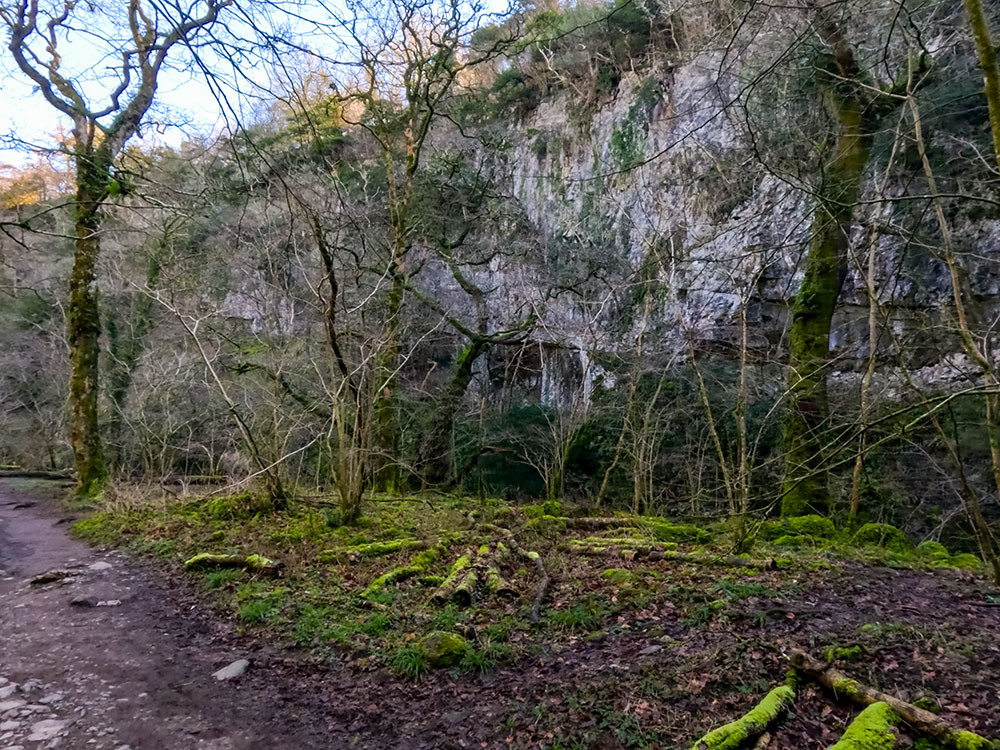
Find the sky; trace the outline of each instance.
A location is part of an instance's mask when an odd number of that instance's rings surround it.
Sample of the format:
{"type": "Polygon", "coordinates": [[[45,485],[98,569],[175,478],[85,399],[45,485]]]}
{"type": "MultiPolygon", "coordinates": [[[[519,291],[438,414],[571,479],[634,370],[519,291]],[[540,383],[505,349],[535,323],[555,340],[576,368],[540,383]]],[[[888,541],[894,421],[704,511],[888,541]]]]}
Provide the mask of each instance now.
{"type": "MultiPolygon", "coordinates": [[[[135,138],[129,143],[178,145],[192,136],[223,132],[234,123],[234,114],[244,119],[260,107],[264,95],[253,91],[255,84],[267,88],[276,68],[273,61],[243,50],[253,49],[250,43],[230,47],[230,57],[218,56],[207,45],[198,52],[202,63],[223,88],[228,101],[221,105],[217,98],[218,88],[210,86],[203,71],[193,64],[191,54],[177,44],[167,59],[173,66],[161,72],[155,105],[145,120],[142,138],[135,138]]],[[[60,71],[82,89],[92,106],[103,104],[117,81],[118,51],[129,39],[122,8],[128,0],[100,0],[91,4],[78,3],[73,15],[56,40],[62,60],[60,71]]],[[[34,161],[34,155],[24,146],[12,148],[12,138],[43,147],[53,145],[52,134],[69,127],[68,119],[49,105],[18,68],[5,48],[9,35],[1,22],[0,33],[4,43],[0,51],[0,165],[22,166],[34,161]]],[[[219,28],[219,36],[228,32],[244,39],[253,36],[244,14],[253,14],[253,23],[266,29],[279,29],[297,43],[329,50],[338,44],[329,18],[344,11],[343,0],[271,0],[267,3],[242,2],[223,11],[227,26],[219,28]]],[[[160,8],[165,13],[174,13],[180,4],[174,0],[143,0],[144,8],[160,8]]],[[[488,15],[503,11],[505,0],[468,0],[473,3],[481,3],[488,15]]],[[[43,39],[33,47],[40,58],[47,59],[43,39]]],[[[196,12],[203,7],[202,0],[184,0],[196,12]]],[[[0,0],[0,15],[15,2],[0,0]]],[[[160,28],[173,25],[164,20],[160,28]]],[[[358,5],[363,11],[368,3],[358,5]]]]}

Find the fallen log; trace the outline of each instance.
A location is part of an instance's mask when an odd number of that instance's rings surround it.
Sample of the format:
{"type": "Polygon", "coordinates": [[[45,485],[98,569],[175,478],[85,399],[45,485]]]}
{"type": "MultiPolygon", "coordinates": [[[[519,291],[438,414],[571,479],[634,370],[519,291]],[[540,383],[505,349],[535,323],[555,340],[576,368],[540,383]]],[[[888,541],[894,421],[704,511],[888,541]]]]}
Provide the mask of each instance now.
{"type": "Polygon", "coordinates": [[[916,731],[955,750],[991,750],[999,745],[970,731],[958,729],[936,715],[874,688],[864,685],[822,661],[801,650],[793,650],[789,657],[789,663],[795,669],[814,680],[837,696],[861,706],[883,703],[890,707],[905,723],[916,731]]]}
{"type": "Polygon", "coordinates": [[[735,721],[713,730],[694,743],[691,750],[736,750],[751,741],[763,736],[795,703],[795,688],[787,683],[773,689],[750,711],[735,721]]]}
{"type": "Polygon", "coordinates": [[[573,540],[560,546],[561,550],[580,555],[594,557],[631,560],[639,558],[652,561],[670,560],[698,564],[766,570],[773,570],[779,567],[776,560],[756,560],[733,555],[705,553],[689,553],[666,549],[658,548],[649,543],[631,546],[601,546],[579,540],[573,540]]]}
{"type": "Polygon", "coordinates": [[[438,558],[447,548],[447,543],[439,542],[435,547],[427,549],[419,553],[407,564],[395,567],[385,572],[376,578],[372,582],[360,595],[366,599],[385,590],[390,585],[423,574],[438,558]]]}
{"type": "Polygon", "coordinates": [[[258,554],[247,555],[200,553],[184,561],[184,569],[193,571],[204,570],[214,568],[242,568],[270,575],[278,575],[283,567],[283,564],[258,554]]]}
{"type": "Polygon", "coordinates": [[[523,549],[518,543],[511,530],[494,524],[483,524],[479,527],[480,531],[489,532],[503,536],[511,550],[520,557],[534,564],[538,573],[540,582],[536,595],[533,602],[529,620],[534,624],[540,622],[541,608],[554,579],[547,573],[543,560],[537,552],[523,549]]]}
{"type": "Polygon", "coordinates": [[[40,479],[42,480],[65,481],[74,481],[74,476],[73,472],[65,471],[28,470],[13,468],[9,468],[0,470],[0,478],[40,479]]]}
{"type": "Polygon", "coordinates": [[[871,750],[875,747],[879,750],[890,750],[896,746],[897,735],[893,730],[901,720],[887,703],[877,701],[864,709],[850,724],[842,737],[830,750],[871,750]]]}
{"type": "Polygon", "coordinates": [[[467,553],[457,558],[452,565],[444,581],[431,595],[431,601],[437,604],[443,604],[448,601],[451,596],[452,592],[471,565],[471,556],[467,553]]]}

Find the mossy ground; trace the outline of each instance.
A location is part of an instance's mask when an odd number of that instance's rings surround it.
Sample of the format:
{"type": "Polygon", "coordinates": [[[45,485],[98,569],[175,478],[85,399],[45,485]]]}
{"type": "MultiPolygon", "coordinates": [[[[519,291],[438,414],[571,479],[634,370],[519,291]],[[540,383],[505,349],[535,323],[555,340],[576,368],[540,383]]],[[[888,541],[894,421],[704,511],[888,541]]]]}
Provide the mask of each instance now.
{"type": "MultiPolygon", "coordinates": [[[[751,556],[780,560],[778,570],[659,561],[592,558],[561,551],[559,545],[575,532],[558,524],[545,532],[528,524],[547,515],[501,503],[456,497],[416,497],[401,499],[375,498],[359,525],[344,528],[328,510],[298,503],[280,515],[243,497],[235,501],[191,499],[117,504],[76,524],[76,533],[103,545],[124,545],[166,561],[240,630],[266,635],[269,641],[351,671],[350,685],[399,695],[401,722],[420,723],[418,716],[452,711],[451,689],[478,696],[468,718],[482,742],[519,747],[571,747],[688,748],[695,739],[743,714],[784,678],[783,643],[806,643],[817,655],[828,649],[844,670],[887,690],[913,685],[948,713],[950,706],[1000,697],[977,689],[989,678],[1000,685],[1000,656],[989,650],[986,624],[976,624],[991,611],[970,603],[981,580],[964,572],[936,571],[944,555],[901,554],[878,547],[856,551],[840,531],[820,545],[788,550],[760,540],[751,556]],[[533,566],[512,556],[501,571],[520,593],[515,600],[492,599],[482,592],[471,607],[431,604],[430,596],[459,554],[473,554],[490,536],[481,525],[496,521],[513,530],[523,546],[539,551],[557,582],[536,627],[528,615],[538,582],[533,566]],[[234,569],[181,574],[181,561],[198,552],[259,554],[284,563],[283,576],[273,579],[234,569]],[[417,644],[433,631],[461,633],[471,646],[454,667],[432,671],[417,644]],[[444,550],[420,572],[368,598],[361,595],[378,576],[434,549],[444,550]],[[371,682],[387,670],[399,675],[398,683],[371,682]],[[421,679],[420,700],[412,699],[411,678],[421,679]],[[352,550],[380,551],[378,556],[348,553],[352,550]]],[[[809,722],[789,721],[770,746],[776,750],[804,747],[804,737],[834,745],[852,713],[807,690],[795,712],[809,722]]],[[[677,545],[678,551],[728,551],[728,532],[721,524],[677,545]]],[[[579,538],[658,537],[656,524],[627,518],[629,528],[579,532],[579,538]]],[[[1000,718],[979,731],[1000,733],[1000,718]]]]}

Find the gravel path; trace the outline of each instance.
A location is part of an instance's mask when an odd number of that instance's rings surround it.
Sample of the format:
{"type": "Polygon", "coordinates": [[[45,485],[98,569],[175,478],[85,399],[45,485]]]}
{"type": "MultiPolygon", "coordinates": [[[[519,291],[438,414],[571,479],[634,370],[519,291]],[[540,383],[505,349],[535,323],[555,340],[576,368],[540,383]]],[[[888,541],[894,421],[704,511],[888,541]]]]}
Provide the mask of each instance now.
{"type": "Polygon", "coordinates": [[[100,553],[66,536],[66,524],[46,514],[45,504],[0,486],[0,750],[32,750],[36,748],[115,750],[286,748],[329,747],[278,707],[263,673],[269,655],[241,653],[224,623],[216,627],[163,590],[163,583],[143,567],[116,553],[100,553]],[[223,682],[212,678],[215,671],[244,656],[252,660],[248,675],[223,682]]]}

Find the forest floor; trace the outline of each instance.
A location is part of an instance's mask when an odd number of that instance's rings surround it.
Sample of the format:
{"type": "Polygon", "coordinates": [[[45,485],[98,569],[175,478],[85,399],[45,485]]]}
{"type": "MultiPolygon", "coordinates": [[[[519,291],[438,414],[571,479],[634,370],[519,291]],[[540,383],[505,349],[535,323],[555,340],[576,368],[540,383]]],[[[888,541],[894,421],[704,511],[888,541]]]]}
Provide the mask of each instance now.
{"type": "MultiPolygon", "coordinates": [[[[349,552],[381,539],[426,539],[429,549],[446,549],[432,569],[440,574],[481,531],[465,533],[468,504],[460,501],[384,503],[371,511],[367,524],[346,531],[319,508],[279,514],[236,515],[231,506],[179,501],[143,510],[122,506],[83,519],[76,532],[96,542],[127,541],[119,550],[94,549],[68,536],[67,512],[45,485],[5,482],[0,493],[0,749],[47,747],[148,750],[180,748],[688,748],[703,732],[740,716],[785,676],[787,651],[798,646],[820,656],[830,647],[842,671],[906,700],[933,705],[949,722],[1000,739],[1000,597],[977,573],[934,568],[914,559],[872,550],[859,559],[835,550],[785,551],[776,570],[680,559],[614,561],[559,552],[548,525],[567,536],[556,520],[524,524],[522,545],[538,548],[556,581],[537,625],[528,620],[537,582],[530,567],[509,562],[503,572],[521,593],[507,600],[430,606],[427,595],[442,576],[424,576],[359,599],[376,575],[413,559],[414,548],[371,559],[349,552]],[[265,554],[286,563],[282,578],[266,578],[241,570],[184,572],[181,562],[193,552],[236,550],[265,554]],[[474,645],[456,668],[425,671],[413,644],[431,629],[464,633],[474,645]],[[251,662],[245,674],[225,682],[211,674],[241,657],[251,662]],[[62,571],[46,584],[32,578],[51,571],[62,571]]],[[[856,710],[809,685],[769,746],[773,750],[825,750],[841,735],[856,710]]],[[[681,549],[714,548],[691,541],[681,549]]],[[[776,553],[766,546],[753,557],[776,553]]]]}

